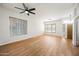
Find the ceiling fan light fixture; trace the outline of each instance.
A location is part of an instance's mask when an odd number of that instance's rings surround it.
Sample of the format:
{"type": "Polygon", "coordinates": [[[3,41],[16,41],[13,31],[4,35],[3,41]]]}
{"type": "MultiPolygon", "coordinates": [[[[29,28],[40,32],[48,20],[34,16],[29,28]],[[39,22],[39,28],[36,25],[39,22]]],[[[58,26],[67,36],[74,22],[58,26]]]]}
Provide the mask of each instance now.
{"type": "Polygon", "coordinates": [[[23,3],[22,2],[23,8],[16,7],[14,8],[19,9],[23,11],[19,13],[22,13],[20,14],[25,13],[29,16],[29,12],[31,14],[36,14],[33,12],[31,12],[35,10],[35,8],[30,8],[30,9],[23,3]]]}
{"type": "Polygon", "coordinates": [[[25,13],[28,13],[28,11],[25,11],[25,13]]]}

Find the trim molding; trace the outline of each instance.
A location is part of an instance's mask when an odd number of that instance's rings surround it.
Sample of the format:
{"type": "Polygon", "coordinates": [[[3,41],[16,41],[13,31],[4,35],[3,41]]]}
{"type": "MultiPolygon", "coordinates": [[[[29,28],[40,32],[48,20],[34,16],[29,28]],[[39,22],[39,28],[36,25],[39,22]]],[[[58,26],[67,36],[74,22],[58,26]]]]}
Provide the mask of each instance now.
{"type": "Polygon", "coordinates": [[[14,40],[7,42],[1,43],[0,46],[1,46],[13,43],[18,42],[24,40],[29,39],[40,36],[43,34],[38,34],[40,35],[35,35],[27,38],[25,39],[20,39],[14,40]]]}

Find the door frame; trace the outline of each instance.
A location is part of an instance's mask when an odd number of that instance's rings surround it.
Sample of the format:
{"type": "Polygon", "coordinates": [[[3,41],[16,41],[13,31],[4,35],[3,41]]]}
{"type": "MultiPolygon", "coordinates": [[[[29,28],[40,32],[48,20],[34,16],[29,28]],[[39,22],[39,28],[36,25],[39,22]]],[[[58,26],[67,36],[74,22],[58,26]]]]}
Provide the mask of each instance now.
{"type": "Polygon", "coordinates": [[[77,27],[79,19],[78,20],[79,16],[78,16],[74,19],[73,26],[73,41],[72,42],[74,46],[78,46],[79,45],[77,41],[77,27]]]}

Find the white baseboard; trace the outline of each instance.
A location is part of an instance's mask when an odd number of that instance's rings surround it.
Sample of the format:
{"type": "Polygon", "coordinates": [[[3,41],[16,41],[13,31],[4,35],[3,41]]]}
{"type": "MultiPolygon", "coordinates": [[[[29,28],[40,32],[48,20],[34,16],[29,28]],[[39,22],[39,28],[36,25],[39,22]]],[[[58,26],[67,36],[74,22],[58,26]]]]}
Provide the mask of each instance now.
{"type": "Polygon", "coordinates": [[[62,37],[64,35],[60,35],[56,33],[43,33],[47,35],[52,35],[61,36],[62,37]]]}
{"type": "Polygon", "coordinates": [[[13,43],[16,42],[28,39],[35,37],[42,35],[43,34],[39,34],[37,35],[30,36],[27,38],[26,36],[26,38],[13,40],[6,42],[0,43],[0,46],[13,43]]]}

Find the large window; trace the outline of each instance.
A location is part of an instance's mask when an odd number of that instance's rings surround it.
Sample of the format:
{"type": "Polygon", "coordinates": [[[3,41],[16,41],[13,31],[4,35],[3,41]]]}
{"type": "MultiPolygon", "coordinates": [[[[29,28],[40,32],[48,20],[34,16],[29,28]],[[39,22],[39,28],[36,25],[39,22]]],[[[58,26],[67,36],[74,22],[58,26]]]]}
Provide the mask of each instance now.
{"type": "Polygon", "coordinates": [[[25,20],[20,19],[12,17],[9,17],[10,23],[10,35],[13,36],[23,35],[27,34],[27,21],[25,20]]]}
{"type": "Polygon", "coordinates": [[[56,32],[56,24],[45,24],[45,32],[51,33],[52,32],[56,32]]]}

